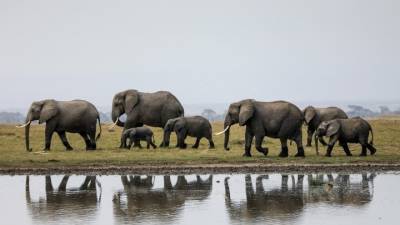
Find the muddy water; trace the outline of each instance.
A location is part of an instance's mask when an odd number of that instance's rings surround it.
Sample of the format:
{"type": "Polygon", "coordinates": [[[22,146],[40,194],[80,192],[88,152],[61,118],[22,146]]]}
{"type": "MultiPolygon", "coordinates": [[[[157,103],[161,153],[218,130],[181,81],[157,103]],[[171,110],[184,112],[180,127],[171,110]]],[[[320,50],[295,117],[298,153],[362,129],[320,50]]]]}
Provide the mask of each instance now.
{"type": "Polygon", "coordinates": [[[397,224],[400,206],[400,174],[392,173],[375,174],[370,172],[362,174],[278,174],[174,176],[0,176],[0,223],[9,225],[40,224],[68,225],[75,224],[189,224],[193,225],[230,224],[372,224],[397,224]]]}

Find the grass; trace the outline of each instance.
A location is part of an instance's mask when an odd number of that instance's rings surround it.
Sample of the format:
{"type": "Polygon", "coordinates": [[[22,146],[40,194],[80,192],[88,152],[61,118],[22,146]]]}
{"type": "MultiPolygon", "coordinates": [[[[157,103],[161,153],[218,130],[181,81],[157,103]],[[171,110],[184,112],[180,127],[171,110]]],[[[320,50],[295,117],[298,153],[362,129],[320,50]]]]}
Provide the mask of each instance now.
{"type": "MultiPolygon", "coordinates": [[[[174,148],[151,150],[144,149],[122,150],[118,148],[121,130],[119,128],[114,132],[107,131],[107,125],[102,125],[103,129],[102,138],[98,141],[98,151],[86,151],[84,142],[78,134],[67,134],[70,143],[75,149],[67,152],[59,139],[58,135],[53,135],[52,150],[47,154],[41,154],[44,144],[44,125],[32,125],[30,137],[33,152],[25,151],[24,129],[18,129],[13,125],[0,125],[0,168],[9,168],[21,167],[28,168],[70,166],[100,166],[159,165],[174,165],[221,164],[225,163],[230,164],[260,163],[271,164],[326,164],[361,163],[400,163],[400,118],[381,118],[370,121],[375,133],[375,145],[378,150],[376,155],[362,158],[358,156],[361,150],[359,145],[349,145],[354,157],[346,157],[340,147],[335,147],[332,159],[321,156],[316,156],[315,148],[306,148],[306,158],[302,159],[293,157],[296,152],[296,145],[289,146],[290,157],[283,159],[278,157],[280,149],[279,140],[267,138],[264,144],[270,149],[269,157],[265,157],[252,148],[253,158],[243,158],[244,128],[237,126],[232,127],[231,132],[230,152],[223,150],[223,135],[215,137],[216,150],[208,150],[208,142],[203,138],[199,150],[194,150],[189,147],[196,141],[192,138],[187,138],[188,150],[182,150],[174,148]]],[[[154,128],[156,144],[159,145],[162,139],[162,129],[154,128]]],[[[214,132],[222,130],[222,123],[213,123],[214,132]]],[[[175,135],[171,135],[171,146],[176,144],[175,135]]],[[[326,151],[322,145],[320,150],[322,156],[326,151]]],[[[304,142],[306,133],[304,132],[304,142]]]]}

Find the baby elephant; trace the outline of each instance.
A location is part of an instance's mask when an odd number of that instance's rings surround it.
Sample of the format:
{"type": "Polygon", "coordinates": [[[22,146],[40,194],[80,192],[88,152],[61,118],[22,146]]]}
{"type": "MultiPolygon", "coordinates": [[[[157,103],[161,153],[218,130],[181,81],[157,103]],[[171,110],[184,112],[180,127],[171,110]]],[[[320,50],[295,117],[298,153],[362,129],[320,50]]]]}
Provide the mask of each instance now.
{"type": "Polygon", "coordinates": [[[185,140],[187,136],[198,138],[192,148],[198,149],[199,145],[201,139],[204,138],[208,139],[209,143],[209,148],[212,149],[215,147],[212,137],[212,127],[210,123],[206,118],[199,116],[195,116],[193,117],[181,117],[173,119],[168,120],[168,121],[164,128],[164,138],[165,142],[162,146],[168,147],[169,145],[170,135],[173,130],[176,134],[178,139],[177,147],[184,149],[187,147],[185,140]]]}
{"type": "Polygon", "coordinates": [[[147,149],[149,149],[150,145],[155,149],[157,148],[155,144],[154,143],[154,135],[151,129],[150,129],[146,127],[136,127],[138,128],[133,128],[125,130],[122,134],[121,139],[121,146],[125,146],[125,148],[130,149],[132,146],[135,147],[135,143],[139,142],[139,148],[141,148],[140,144],[140,140],[147,141],[147,149]],[[126,145],[126,142],[128,138],[129,140],[128,145],[126,145]]]}
{"type": "MultiPolygon", "coordinates": [[[[352,156],[347,143],[360,143],[362,147],[362,151],[360,156],[367,156],[367,150],[368,148],[372,156],[376,153],[376,149],[373,145],[373,140],[374,138],[372,129],[369,123],[363,119],[359,117],[348,119],[337,119],[324,122],[318,127],[316,134],[319,137],[326,136],[330,138],[328,145],[326,156],[331,157],[331,153],[334,146],[337,141],[339,141],[339,143],[343,148],[347,156],[352,156]],[[372,135],[372,141],[368,142],[370,131],[372,135]]],[[[316,141],[316,147],[318,153],[318,141],[316,141]]]]}

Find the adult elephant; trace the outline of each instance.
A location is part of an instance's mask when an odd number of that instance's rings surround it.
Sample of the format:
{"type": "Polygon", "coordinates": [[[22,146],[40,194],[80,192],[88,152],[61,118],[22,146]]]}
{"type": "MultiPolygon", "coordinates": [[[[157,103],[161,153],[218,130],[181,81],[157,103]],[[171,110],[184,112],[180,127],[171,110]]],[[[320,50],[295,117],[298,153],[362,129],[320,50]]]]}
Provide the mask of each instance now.
{"type": "Polygon", "coordinates": [[[29,131],[31,122],[39,120],[39,124],[46,123],[45,132],[45,151],[50,150],[52,136],[55,131],[58,134],[62,142],[68,151],[73,149],[69,143],[66,136],[66,132],[75,133],[79,133],[85,141],[87,150],[96,150],[96,141],[101,137],[101,129],[99,113],[93,104],[83,100],[63,101],[58,101],[51,99],[47,100],[33,102],[27,114],[25,124],[18,127],[21,128],[25,127],[25,134],[26,150],[31,151],[29,144],[29,131]],[[96,124],[98,120],[100,132],[96,138],[96,124]]]}
{"type": "MultiPolygon", "coordinates": [[[[310,147],[312,146],[312,138],[320,124],[323,122],[332,120],[337,119],[347,119],[348,117],[346,113],[341,109],[337,107],[317,108],[316,108],[312,106],[307,106],[303,111],[305,122],[308,128],[307,133],[308,133],[307,142],[307,146],[310,147]]],[[[320,144],[326,145],[326,142],[324,141],[322,137],[318,140],[322,143],[320,144]]]]}
{"type": "Polygon", "coordinates": [[[251,153],[250,153],[253,137],[255,137],[256,145],[256,149],[265,155],[268,155],[268,148],[263,148],[262,145],[264,137],[279,138],[282,146],[280,157],[288,157],[288,153],[287,140],[292,140],[296,142],[298,150],[296,157],[304,157],[305,155],[302,143],[302,131],[303,115],[301,111],[298,107],[291,103],[283,101],[267,102],[263,102],[247,99],[231,104],[225,118],[224,127],[224,131],[218,134],[225,133],[225,137],[224,146],[225,150],[229,150],[228,144],[231,126],[237,123],[241,126],[246,126],[245,143],[245,152],[243,156],[251,157],[251,153]]]}
{"type": "MultiPolygon", "coordinates": [[[[164,128],[168,120],[171,119],[184,116],[184,108],[177,98],[169,92],[164,91],[160,91],[153,93],[145,93],[134,90],[126,90],[115,95],[112,104],[112,118],[116,125],[124,128],[124,130],[145,125],[155,127],[164,128]],[[125,122],[120,121],[119,117],[124,114],[128,115],[125,122]]],[[[123,142],[120,147],[124,149],[123,142]]],[[[164,140],[163,139],[162,145],[163,147],[164,140]]]]}

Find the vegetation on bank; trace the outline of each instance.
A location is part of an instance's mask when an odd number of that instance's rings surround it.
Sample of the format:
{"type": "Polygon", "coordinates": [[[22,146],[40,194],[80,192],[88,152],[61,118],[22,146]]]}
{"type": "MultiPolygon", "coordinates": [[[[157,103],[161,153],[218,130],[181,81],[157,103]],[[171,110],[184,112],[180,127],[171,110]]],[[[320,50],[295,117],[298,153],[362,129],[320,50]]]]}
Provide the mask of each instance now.
{"type": "MultiPolygon", "coordinates": [[[[0,167],[4,168],[21,167],[26,168],[68,166],[112,166],[147,165],[180,165],[213,164],[226,163],[233,164],[254,163],[277,164],[317,164],[368,163],[400,163],[400,117],[375,119],[370,121],[375,133],[375,145],[378,150],[376,156],[358,157],[362,148],[358,145],[349,145],[354,157],[346,157],[341,147],[336,146],[333,152],[334,157],[330,158],[323,157],[325,150],[320,149],[321,156],[316,156],[315,148],[306,148],[306,158],[295,158],[296,148],[295,144],[289,147],[291,157],[283,159],[279,158],[280,145],[279,140],[266,138],[264,145],[271,150],[267,158],[256,151],[253,144],[252,152],[253,158],[242,158],[244,143],[244,128],[237,126],[232,127],[231,134],[230,151],[224,151],[223,146],[223,135],[213,137],[217,148],[209,151],[207,141],[203,139],[198,150],[190,149],[195,140],[191,138],[187,138],[188,149],[182,150],[176,148],[149,150],[145,148],[141,149],[123,150],[118,148],[120,139],[121,129],[117,129],[113,132],[108,132],[106,123],[102,125],[103,129],[102,136],[98,143],[98,151],[86,151],[84,142],[78,134],[67,134],[70,144],[74,147],[74,151],[66,151],[57,134],[53,135],[52,150],[46,153],[42,151],[44,144],[44,125],[32,125],[30,139],[33,152],[25,152],[24,129],[18,129],[11,125],[0,125],[0,167]]],[[[162,129],[154,128],[156,144],[159,145],[162,139],[162,129]]],[[[214,132],[221,131],[223,126],[221,122],[213,123],[214,132]]],[[[177,143],[173,134],[171,140],[171,146],[177,143]]],[[[305,144],[306,134],[304,129],[303,138],[305,144]]],[[[145,147],[145,142],[141,143],[145,147]]]]}

